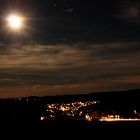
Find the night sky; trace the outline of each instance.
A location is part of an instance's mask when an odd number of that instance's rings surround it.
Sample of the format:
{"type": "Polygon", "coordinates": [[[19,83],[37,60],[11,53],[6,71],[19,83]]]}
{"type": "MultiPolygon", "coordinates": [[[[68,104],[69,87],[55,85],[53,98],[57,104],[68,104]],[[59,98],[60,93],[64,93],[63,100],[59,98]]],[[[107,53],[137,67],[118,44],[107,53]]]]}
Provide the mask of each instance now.
{"type": "Polygon", "coordinates": [[[11,97],[34,96],[59,95],[70,94],[80,94],[101,91],[123,90],[140,88],[140,4],[139,0],[119,0],[115,1],[111,0],[1,0],[0,3],[0,60],[0,97],[11,97]],[[10,32],[5,26],[4,17],[8,14],[14,12],[19,13],[26,18],[25,28],[19,32],[10,32]]]}

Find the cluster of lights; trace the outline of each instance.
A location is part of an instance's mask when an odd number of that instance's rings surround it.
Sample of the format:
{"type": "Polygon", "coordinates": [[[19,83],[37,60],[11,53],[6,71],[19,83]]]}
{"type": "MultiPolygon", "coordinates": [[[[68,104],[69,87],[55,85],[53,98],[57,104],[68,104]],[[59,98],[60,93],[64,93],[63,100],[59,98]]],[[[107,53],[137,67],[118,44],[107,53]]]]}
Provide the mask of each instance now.
{"type": "MultiPolygon", "coordinates": [[[[64,103],[48,104],[46,107],[46,112],[50,112],[51,115],[48,116],[52,119],[56,118],[55,117],[55,113],[59,110],[63,112],[65,114],[70,117],[74,117],[77,113],[80,108],[83,107],[89,106],[97,103],[97,101],[87,101],[85,102],[78,102],[68,103],[64,103]]],[[[85,119],[88,121],[90,121],[92,119],[88,114],[86,117],[85,115],[85,119]]],[[[79,116],[82,116],[83,114],[82,110],[81,112],[80,110],[79,116]]],[[[44,116],[43,121],[45,118],[44,116]]],[[[42,118],[41,119],[42,121],[42,118]]]]}
{"type": "Polygon", "coordinates": [[[81,102],[67,103],[66,104],[64,103],[60,104],[62,105],[58,104],[50,104],[48,105],[48,109],[55,109],[63,111],[72,111],[73,112],[78,110],[79,108],[84,107],[98,103],[95,101],[88,101],[86,102],[81,102]]]}
{"type": "Polygon", "coordinates": [[[100,120],[103,121],[118,120],[120,120],[120,115],[108,115],[106,116],[102,116],[100,120]]]}
{"type": "MultiPolygon", "coordinates": [[[[61,111],[67,116],[68,116],[72,119],[79,119],[76,117],[74,117],[78,115],[80,120],[83,119],[81,120],[92,121],[94,119],[99,119],[101,121],[140,121],[139,117],[131,118],[127,119],[127,118],[120,117],[120,115],[116,114],[114,114],[102,113],[102,116],[99,116],[99,113],[95,111],[89,111],[85,114],[83,111],[79,111],[80,108],[83,107],[89,106],[95,104],[99,102],[96,101],[89,101],[85,102],[78,102],[68,103],[64,103],[48,104],[46,107],[46,112],[50,112],[51,115],[49,117],[52,119],[56,118],[55,117],[55,113],[60,110],[61,111]]],[[[49,119],[48,117],[44,116],[43,115],[40,119],[40,120],[44,120],[49,119]]],[[[138,114],[139,116],[139,111],[138,113],[135,109],[133,113],[136,115],[138,114]]]]}

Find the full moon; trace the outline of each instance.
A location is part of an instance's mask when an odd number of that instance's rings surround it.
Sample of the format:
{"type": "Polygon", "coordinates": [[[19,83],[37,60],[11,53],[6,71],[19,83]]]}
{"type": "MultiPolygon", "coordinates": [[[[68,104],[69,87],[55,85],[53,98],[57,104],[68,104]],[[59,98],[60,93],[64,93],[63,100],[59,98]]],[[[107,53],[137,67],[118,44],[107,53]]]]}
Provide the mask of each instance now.
{"type": "Polygon", "coordinates": [[[21,16],[15,15],[9,15],[7,18],[9,28],[11,29],[18,30],[22,28],[23,24],[23,18],[21,16]]]}

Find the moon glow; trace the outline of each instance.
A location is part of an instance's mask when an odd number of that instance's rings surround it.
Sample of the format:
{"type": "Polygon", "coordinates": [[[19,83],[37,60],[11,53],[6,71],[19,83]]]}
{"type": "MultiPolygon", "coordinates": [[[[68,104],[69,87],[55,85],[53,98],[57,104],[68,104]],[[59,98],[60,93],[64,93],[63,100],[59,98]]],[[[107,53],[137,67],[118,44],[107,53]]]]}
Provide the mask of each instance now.
{"type": "Polygon", "coordinates": [[[18,30],[22,28],[23,26],[23,18],[17,15],[10,15],[7,17],[8,27],[13,30],[18,30]]]}

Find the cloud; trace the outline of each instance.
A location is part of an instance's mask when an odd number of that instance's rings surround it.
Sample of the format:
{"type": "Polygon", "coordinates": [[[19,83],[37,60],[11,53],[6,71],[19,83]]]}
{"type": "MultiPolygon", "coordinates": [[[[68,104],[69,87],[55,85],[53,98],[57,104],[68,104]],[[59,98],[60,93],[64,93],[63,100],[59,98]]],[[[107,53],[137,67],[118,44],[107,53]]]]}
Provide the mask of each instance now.
{"type": "Polygon", "coordinates": [[[0,89],[2,89],[10,92],[11,88],[14,92],[15,90],[19,91],[23,89],[27,89],[22,91],[31,92],[24,95],[46,95],[50,94],[53,95],[57,94],[74,93],[85,93],[95,91],[121,89],[124,87],[127,88],[135,88],[139,86],[140,66],[139,64],[140,60],[140,42],[135,42],[129,43],[124,43],[97,44],[77,43],[79,44],[58,44],[54,45],[32,44],[14,44],[8,45],[0,44],[0,89]]]}
{"type": "Polygon", "coordinates": [[[138,0],[132,1],[124,0],[120,2],[120,7],[119,18],[120,18],[126,21],[134,23],[140,23],[140,2],[138,0]]]}

